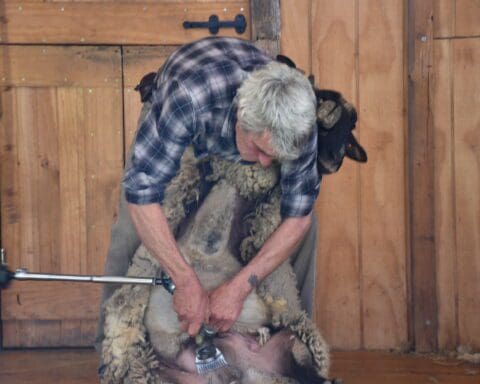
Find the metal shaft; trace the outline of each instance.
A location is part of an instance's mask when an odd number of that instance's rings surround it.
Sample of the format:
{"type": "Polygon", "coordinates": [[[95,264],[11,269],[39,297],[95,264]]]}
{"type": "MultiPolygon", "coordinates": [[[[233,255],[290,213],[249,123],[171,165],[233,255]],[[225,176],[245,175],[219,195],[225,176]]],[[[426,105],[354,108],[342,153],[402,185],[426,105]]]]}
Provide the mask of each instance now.
{"type": "Polygon", "coordinates": [[[65,281],[80,282],[122,284],[133,284],[156,285],[162,284],[161,278],[139,277],[111,276],[81,275],[54,274],[30,273],[25,269],[18,269],[13,273],[13,278],[17,280],[29,280],[52,281],[65,281]]]}

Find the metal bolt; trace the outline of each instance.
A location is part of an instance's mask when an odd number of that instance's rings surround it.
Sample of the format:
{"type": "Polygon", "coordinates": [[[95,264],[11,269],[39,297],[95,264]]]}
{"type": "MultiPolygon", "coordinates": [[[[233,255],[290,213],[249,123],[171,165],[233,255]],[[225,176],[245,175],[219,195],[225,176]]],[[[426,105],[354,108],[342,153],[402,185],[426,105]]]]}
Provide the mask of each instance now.
{"type": "Polygon", "coordinates": [[[427,36],[425,35],[421,35],[420,38],[421,42],[426,42],[427,40],[427,36]]]}
{"type": "Polygon", "coordinates": [[[93,93],[93,90],[92,89],[88,89],[88,93],[91,93],[89,94],[93,93]]]}
{"type": "Polygon", "coordinates": [[[3,266],[4,265],[6,264],[5,257],[5,252],[4,248],[1,248],[0,251],[0,262],[3,266]]]}
{"type": "Polygon", "coordinates": [[[243,12],[244,10],[243,6],[242,8],[241,6],[240,11],[243,12]]]}
{"type": "Polygon", "coordinates": [[[64,12],[65,8],[63,7],[61,7],[60,11],[61,9],[61,12],[64,12]]]}
{"type": "Polygon", "coordinates": [[[22,5],[21,7],[20,5],[18,8],[19,11],[22,11],[23,9],[22,5]]]}
{"type": "Polygon", "coordinates": [[[227,8],[224,8],[223,11],[226,12],[228,11],[227,8]]]}
{"type": "Polygon", "coordinates": [[[426,327],[427,326],[430,326],[431,325],[431,321],[427,319],[425,322],[426,327]]]}

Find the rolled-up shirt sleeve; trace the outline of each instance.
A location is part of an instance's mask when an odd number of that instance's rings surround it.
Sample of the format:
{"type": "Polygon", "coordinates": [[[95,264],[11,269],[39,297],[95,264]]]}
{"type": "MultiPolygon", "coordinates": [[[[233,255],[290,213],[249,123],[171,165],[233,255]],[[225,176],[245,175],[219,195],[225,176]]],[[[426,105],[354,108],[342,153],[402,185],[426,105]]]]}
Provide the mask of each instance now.
{"type": "Polygon", "coordinates": [[[134,204],[142,204],[159,203],[163,201],[165,189],[170,180],[175,176],[180,166],[180,161],[185,149],[192,141],[195,123],[195,110],[192,98],[186,90],[176,81],[162,84],[154,93],[151,109],[140,126],[133,149],[131,165],[124,171],[123,184],[127,201],[134,204]]]}
{"type": "Polygon", "coordinates": [[[282,163],[281,170],[281,180],[280,182],[282,191],[281,204],[281,214],[282,218],[289,217],[299,217],[308,215],[312,210],[316,199],[319,193],[321,177],[317,168],[317,134],[315,130],[310,136],[305,146],[301,156],[295,160],[282,163]]]}

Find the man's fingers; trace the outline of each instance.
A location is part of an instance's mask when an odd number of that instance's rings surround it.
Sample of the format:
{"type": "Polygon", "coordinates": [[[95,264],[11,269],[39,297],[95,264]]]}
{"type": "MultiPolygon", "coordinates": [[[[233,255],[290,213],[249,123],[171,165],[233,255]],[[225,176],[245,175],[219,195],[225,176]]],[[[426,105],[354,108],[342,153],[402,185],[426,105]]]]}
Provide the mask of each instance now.
{"type": "Polygon", "coordinates": [[[221,324],[223,325],[219,328],[219,332],[227,332],[233,325],[235,321],[233,320],[226,320],[221,324]]]}
{"type": "Polygon", "coordinates": [[[215,319],[217,320],[212,320],[207,324],[212,328],[213,328],[219,332],[224,332],[228,331],[231,327],[233,325],[234,321],[225,319],[215,319]]]}
{"type": "Polygon", "coordinates": [[[191,323],[188,328],[188,334],[191,336],[196,336],[198,333],[200,329],[201,325],[201,323],[197,322],[195,323],[191,323]]]}
{"type": "Polygon", "coordinates": [[[187,331],[189,327],[189,323],[185,320],[180,320],[180,328],[182,332],[187,332],[187,331]]]}

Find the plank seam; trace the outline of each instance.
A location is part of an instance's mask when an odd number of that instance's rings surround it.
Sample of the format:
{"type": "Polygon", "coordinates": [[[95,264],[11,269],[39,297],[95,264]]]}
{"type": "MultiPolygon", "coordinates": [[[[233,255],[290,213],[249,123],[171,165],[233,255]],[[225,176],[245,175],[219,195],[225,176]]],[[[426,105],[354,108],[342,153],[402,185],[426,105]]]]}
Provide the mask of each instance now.
{"type": "Polygon", "coordinates": [[[454,36],[440,36],[434,37],[434,40],[457,40],[472,39],[476,39],[480,38],[480,35],[468,35],[470,36],[464,35],[458,35],[454,36]]]}
{"type": "Polygon", "coordinates": [[[125,74],[124,51],[124,46],[122,45],[118,48],[120,48],[120,57],[121,79],[121,91],[122,115],[122,163],[124,169],[126,162],[126,127],[125,104],[125,74]]]}
{"type": "Polygon", "coordinates": [[[459,297],[458,264],[457,237],[457,226],[456,187],[456,180],[455,143],[455,92],[455,58],[454,45],[453,41],[448,41],[448,47],[450,56],[449,59],[450,85],[449,83],[451,97],[450,101],[451,115],[450,117],[451,151],[450,155],[452,160],[451,162],[452,184],[451,199],[453,218],[454,230],[455,232],[453,237],[455,254],[454,257],[454,287],[455,291],[454,295],[455,315],[455,342],[456,346],[460,346],[460,330],[459,307],[459,297]]]}
{"type": "MultiPolygon", "coordinates": [[[[363,312],[364,314],[364,289],[363,278],[364,274],[363,265],[363,252],[362,254],[363,245],[362,238],[363,234],[361,222],[362,216],[362,187],[362,179],[361,177],[362,173],[359,165],[356,165],[357,183],[357,204],[358,208],[357,213],[357,246],[359,293],[359,315],[360,319],[359,323],[360,329],[360,347],[361,349],[365,348],[365,329],[363,312]]],[[[354,44],[355,56],[355,101],[357,110],[360,114],[360,82],[359,69],[360,65],[359,60],[360,40],[359,36],[360,32],[359,21],[359,0],[355,0],[354,21],[355,40],[354,44]]],[[[359,141],[361,138],[361,130],[357,134],[359,137],[359,141]]]]}

